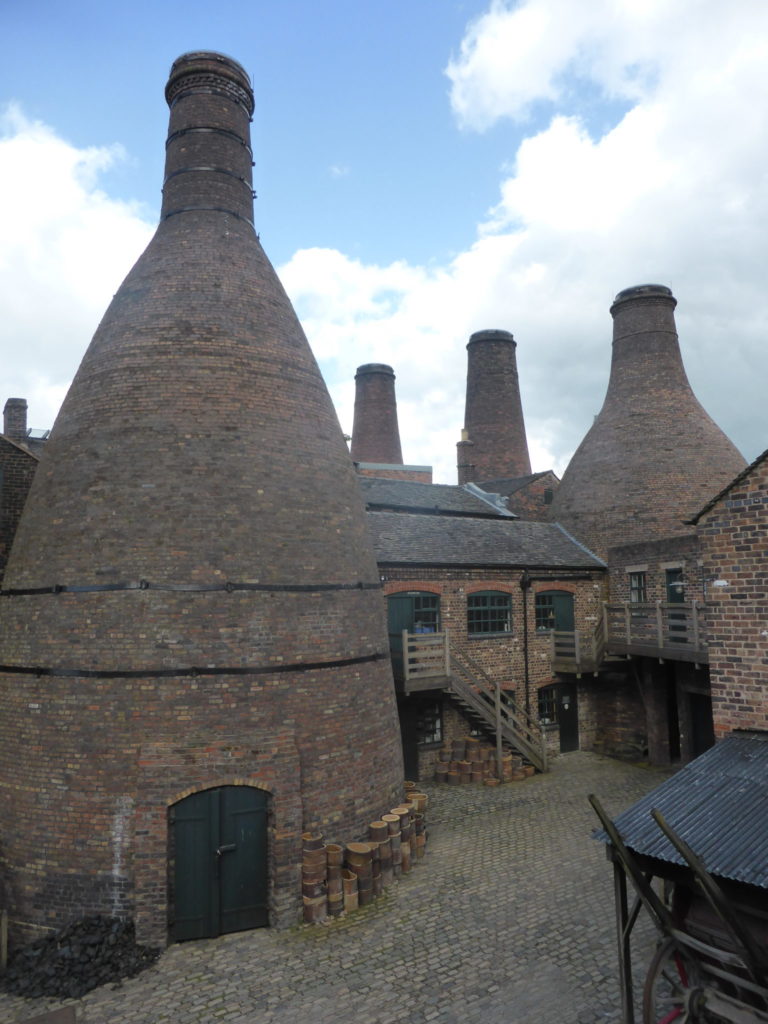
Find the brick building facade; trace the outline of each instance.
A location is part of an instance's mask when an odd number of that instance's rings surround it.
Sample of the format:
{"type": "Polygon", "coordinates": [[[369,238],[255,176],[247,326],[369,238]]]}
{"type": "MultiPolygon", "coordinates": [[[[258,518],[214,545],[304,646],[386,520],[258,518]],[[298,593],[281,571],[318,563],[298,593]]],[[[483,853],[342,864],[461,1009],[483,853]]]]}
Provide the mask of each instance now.
{"type": "Polygon", "coordinates": [[[719,739],[732,729],[768,730],[768,451],[764,453],[703,508],[694,520],[700,539],[703,577],[707,586],[707,608],[714,732],[719,739]]]}
{"type": "MultiPolygon", "coordinates": [[[[572,750],[579,745],[579,713],[576,686],[554,678],[552,632],[556,627],[593,633],[600,619],[606,567],[554,524],[522,521],[511,515],[495,495],[485,495],[476,487],[427,486],[361,478],[378,566],[389,608],[390,645],[393,650],[406,772],[424,778],[431,777],[435,746],[446,737],[446,721],[454,730],[462,717],[452,702],[449,680],[438,680],[424,689],[408,691],[398,659],[402,651],[400,631],[447,633],[450,657],[470,663],[473,672],[499,684],[532,719],[548,718],[554,746],[572,750]],[[567,737],[562,727],[567,716],[567,737]]],[[[474,723],[464,721],[465,733],[474,723]]]]}

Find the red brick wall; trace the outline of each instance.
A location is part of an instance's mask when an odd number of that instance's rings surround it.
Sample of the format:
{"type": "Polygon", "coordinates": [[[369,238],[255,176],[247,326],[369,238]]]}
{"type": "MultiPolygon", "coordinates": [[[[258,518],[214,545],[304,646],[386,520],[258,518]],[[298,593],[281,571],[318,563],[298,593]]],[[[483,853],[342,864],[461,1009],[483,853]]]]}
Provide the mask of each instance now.
{"type": "Polygon", "coordinates": [[[733,729],[768,729],[768,555],[768,458],[762,457],[740,483],[736,485],[704,515],[698,524],[707,589],[710,647],[710,671],[714,720],[716,736],[721,737],[733,729]],[[716,586],[717,581],[727,585],[716,586]]]}
{"type": "Polygon", "coordinates": [[[402,466],[394,467],[383,464],[374,464],[356,463],[355,468],[360,475],[365,476],[432,484],[432,467],[408,467],[402,466]]]}
{"type": "Polygon", "coordinates": [[[513,492],[508,498],[507,507],[523,519],[535,521],[548,521],[550,513],[551,500],[547,502],[548,491],[553,497],[560,482],[554,473],[547,471],[527,485],[513,492]]]}

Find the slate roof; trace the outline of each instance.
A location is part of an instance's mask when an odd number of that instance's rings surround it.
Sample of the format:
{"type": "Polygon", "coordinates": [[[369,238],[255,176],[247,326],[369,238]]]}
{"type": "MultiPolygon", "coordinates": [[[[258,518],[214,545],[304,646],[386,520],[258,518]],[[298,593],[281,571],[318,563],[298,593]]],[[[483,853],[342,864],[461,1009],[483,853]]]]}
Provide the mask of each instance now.
{"type": "MultiPolygon", "coordinates": [[[[637,853],[676,864],[685,864],[684,860],[666,838],[650,815],[651,809],[658,809],[665,819],[703,861],[708,871],[719,876],[768,889],[768,733],[733,732],[616,818],[615,824],[625,843],[637,853]]],[[[607,843],[605,832],[597,830],[594,837],[607,843]]]]}
{"type": "Polygon", "coordinates": [[[540,568],[603,569],[606,565],[575,540],[559,525],[508,518],[483,518],[467,516],[447,516],[400,512],[369,510],[368,518],[373,536],[377,562],[390,565],[515,567],[540,568]]]}
{"type": "Polygon", "coordinates": [[[558,479],[553,471],[546,470],[515,478],[502,478],[491,480],[481,482],[480,486],[490,491],[509,496],[533,482],[547,475],[551,472],[555,479],[558,479]]]}
{"type": "Polygon", "coordinates": [[[513,514],[503,507],[493,504],[493,495],[483,498],[462,486],[443,485],[360,476],[359,481],[367,507],[371,509],[382,509],[421,510],[438,514],[458,514],[466,516],[483,516],[511,518],[513,514]]]}

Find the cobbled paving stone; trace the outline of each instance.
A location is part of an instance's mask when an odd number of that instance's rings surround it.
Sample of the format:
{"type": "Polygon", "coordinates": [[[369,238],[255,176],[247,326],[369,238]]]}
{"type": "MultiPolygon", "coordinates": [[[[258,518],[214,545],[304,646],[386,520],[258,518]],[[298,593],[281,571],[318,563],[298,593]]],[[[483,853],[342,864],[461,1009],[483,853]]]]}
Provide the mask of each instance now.
{"type": "MultiPolygon", "coordinates": [[[[93,991],[78,1001],[25,1000],[0,993],[0,1024],[17,1024],[65,1004],[74,1006],[78,1024],[343,1024],[616,1024],[620,1021],[612,874],[602,845],[590,837],[598,822],[586,798],[593,791],[613,817],[667,777],[669,771],[627,764],[582,751],[558,757],[551,773],[500,787],[427,785],[429,841],[427,857],[370,906],[324,925],[302,925],[283,933],[266,929],[170,946],[155,965],[135,979],[93,991]]],[[[637,992],[655,941],[651,926],[642,914],[633,938],[637,992]]]]}

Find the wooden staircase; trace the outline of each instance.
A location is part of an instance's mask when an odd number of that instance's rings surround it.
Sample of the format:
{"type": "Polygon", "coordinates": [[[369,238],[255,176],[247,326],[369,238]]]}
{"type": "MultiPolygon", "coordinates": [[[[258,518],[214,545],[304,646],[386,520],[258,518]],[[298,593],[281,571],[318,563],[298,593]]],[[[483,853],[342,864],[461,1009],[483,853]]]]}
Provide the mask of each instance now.
{"type": "Polygon", "coordinates": [[[546,748],[540,726],[518,707],[512,696],[501,689],[472,657],[450,648],[450,674],[444,691],[462,710],[467,716],[523,757],[541,772],[548,771],[546,748]]]}
{"type": "Polygon", "coordinates": [[[548,771],[546,749],[542,730],[538,723],[517,706],[512,696],[504,691],[476,661],[450,643],[449,630],[442,632],[414,634],[403,631],[402,640],[404,689],[406,693],[439,689],[459,707],[467,717],[495,737],[499,751],[502,743],[520,755],[541,772],[548,771]]]}

